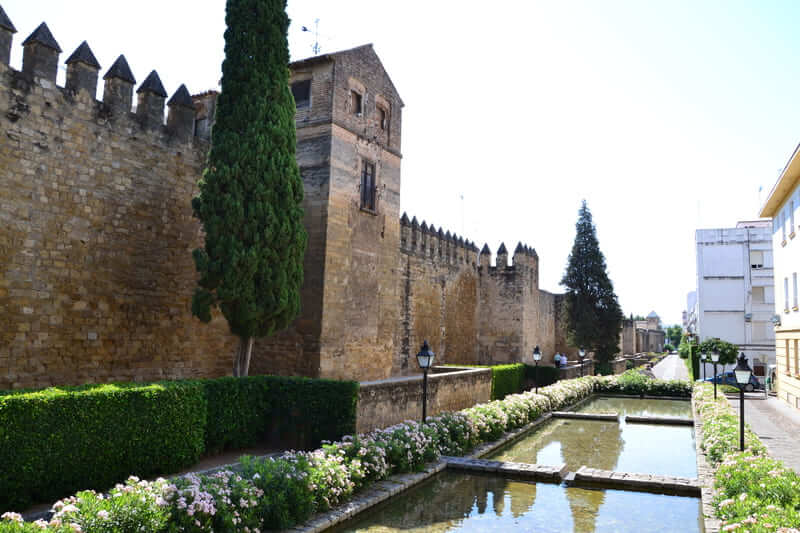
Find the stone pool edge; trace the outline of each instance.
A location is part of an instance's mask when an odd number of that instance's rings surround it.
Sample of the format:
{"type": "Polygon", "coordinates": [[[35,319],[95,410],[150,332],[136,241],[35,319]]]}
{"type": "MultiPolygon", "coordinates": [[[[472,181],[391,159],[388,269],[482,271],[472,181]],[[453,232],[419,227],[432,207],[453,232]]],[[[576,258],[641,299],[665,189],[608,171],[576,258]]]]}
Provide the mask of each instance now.
{"type": "Polygon", "coordinates": [[[693,395],[691,400],[694,423],[697,470],[697,477],[700,487],[701,508],[705,533],[719,533],[721,526],[721,521],[715,517],[713,502],[714,492],[713,488],[714,482],[714,471],[707,459],[706,454],[701,445],[703,438],[703,430],[702,417],[695,404],[693,395]]]}

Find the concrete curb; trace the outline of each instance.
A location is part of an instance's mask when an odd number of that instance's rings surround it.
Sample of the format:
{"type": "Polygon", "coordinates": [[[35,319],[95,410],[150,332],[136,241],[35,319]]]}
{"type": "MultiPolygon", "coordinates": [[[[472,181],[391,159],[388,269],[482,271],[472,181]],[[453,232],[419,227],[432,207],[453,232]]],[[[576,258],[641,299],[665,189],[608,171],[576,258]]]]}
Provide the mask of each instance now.
{"type": "Polygon", "coordinates": [[[696,479],[652,474],[620,472],[597,469],[582,466],[575,474],[573,484],[585,484],[612,488],[616,487],[628,490],[634,490],[678,495],[695,496],[701,496],[700,482],[696,479]]]}
{"type": "Polygon", "coordinates": [[[619,422],[619,413],[582,413],[566,411],[556,411],[551,413],[553,418],[572,419],[595,420],[617,422],[619,422]]]}
{"type": "Polygon", "coordinates": [[[625,415],[625,423],[652,424],[675,425],[693,426],[695,421],[691,418],[673,417],[643,416],[639,416],[625,415]]]}

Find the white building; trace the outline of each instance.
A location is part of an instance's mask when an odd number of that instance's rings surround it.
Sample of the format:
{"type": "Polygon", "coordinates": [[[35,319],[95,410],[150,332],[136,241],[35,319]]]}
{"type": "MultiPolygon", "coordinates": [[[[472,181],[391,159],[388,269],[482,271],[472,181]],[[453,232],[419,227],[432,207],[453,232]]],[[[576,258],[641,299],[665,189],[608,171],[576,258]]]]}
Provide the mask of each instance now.
{"type": "Polygon", "coordinates": [[[774,313],[775,292],[773,279],[772,228],[770,221],[739,222],[734,228],[696,230],[697,283],[696,300],[696,331],[701,341],[710,338],[718,338],[738,345],[740,351],[745,354],[756,376],[763,382],[768,364],[775,364],[775,334],[771,319],[774,313]]]}
{"type": "Polygon", "coordinates": [[[778,397],[793,407],[800,408],[800,356],[799,352],[800,334],[800,313],[798,303],[798,272],[800,272],[800,242],[797,210],[800,206],[800,145],[794,152],[777,180],[760,212],[760,216],[772,218],[772,242],[774,253],[774,289],[776,296],[774,305],[775,321],[775,346],[777,354],[776,384],[778,397]]]}

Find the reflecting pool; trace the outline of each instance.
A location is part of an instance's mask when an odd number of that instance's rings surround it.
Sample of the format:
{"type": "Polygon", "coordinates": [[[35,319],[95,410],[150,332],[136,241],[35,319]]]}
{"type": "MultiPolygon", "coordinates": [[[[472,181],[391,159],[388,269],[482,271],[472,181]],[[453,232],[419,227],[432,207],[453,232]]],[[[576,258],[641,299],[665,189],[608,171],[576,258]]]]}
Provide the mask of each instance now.
{"type": "Polygon", "coordinates": [[[687,400],[656,400],[629,398],[613,398],[595,397],[575,410],[579,412],[596,413],[618,413],[622,416],[628,415],[637,416],[664,416],[692,418],[691,402],[687,400]]]}
{"type": "Polygon", "coordinates": [[[561,533],[574,531],[579,533],[700,532],[700,500],[695,498],[616,490],[591,490],[546,483],[527,482],[485,475],[445,471],[429,480],[331,530],[338,533],[351,532],[486,532],[524,532],[561,533]]]}
{"type": "Polygon", "coordinates": [[[565,419],[551,419],[517,440],[482,458],[494,460],[552,465],[566,463],[569,471],[575,471],[583,465],[598,469],[668,475],[693,478],[697,476],[693,427],[641,424],[630,424],[591,420],[565,419]]]}

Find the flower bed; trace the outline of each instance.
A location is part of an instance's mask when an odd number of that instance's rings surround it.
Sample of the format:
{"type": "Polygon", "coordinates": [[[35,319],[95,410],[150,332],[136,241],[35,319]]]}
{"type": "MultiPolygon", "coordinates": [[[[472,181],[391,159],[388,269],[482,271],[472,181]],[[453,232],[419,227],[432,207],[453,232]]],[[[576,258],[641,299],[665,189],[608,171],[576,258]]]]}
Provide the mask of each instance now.
{"type": "Polygon", "coordinates": [[[692,394],[692,383],[680,380],[658,380],[650,378],[633,368],[618,376],[606,376],[598,377],[595,388],[596,392],[601,393],[658,396],[683,397],[690,398],[692,394]]]}
{"type": "Polygon", "coordinates": [[[713,502],[716,514],[722,521],[722,531],[746,531],[752,533],[781,531],[781,528],[800,527],[800,515],[797,510],[800,505],[800,476],[780,462],[768,456],[766,448],[756,435],[746,428],[745,435],[745,452],[739,452],[739,419],[725,398],[721,395],[715,400],[713,396],[713,386],[709,384],[695,384],[693,396],[695,405],[701,416],[704,437],[700,444],[715,471],[715,496],[713,502]]]}
{"type": "MultiPolygon", "coordinates": [[[[418,471],[441,455],[463,455],[480,443],[496,440],[505,432],[522,427],[548,411],[561,409],[589,396],[597,389],[626,390],[622,376],[576,378],[538,389],[539,394],[529,391],[453,413],[433,417],[424,425],[410,421],[387,428],[325,444],[320,449],[310,452],[288,452],[276,459],[241,458],[241,472],[224,471],[208,476],[188,476],[169,482],[161,479],[147,483],[132,477],[125,485],[118,485],[107,498],[88,491],[54,504],[55,515],[49,523],[24,523],[15,515],[7,514],[0,522],[0,533],[27,531],[69,531],[102,532],[143,530],[159,532],[189,531],[253,531],[285,528],[304,521],[315,512],[326,510],[349,499],[353,492],[396,473],[418,471]]],[[[645,380],[644,389],[658,389],[663,386],[655,380],[645,380]]]]}

